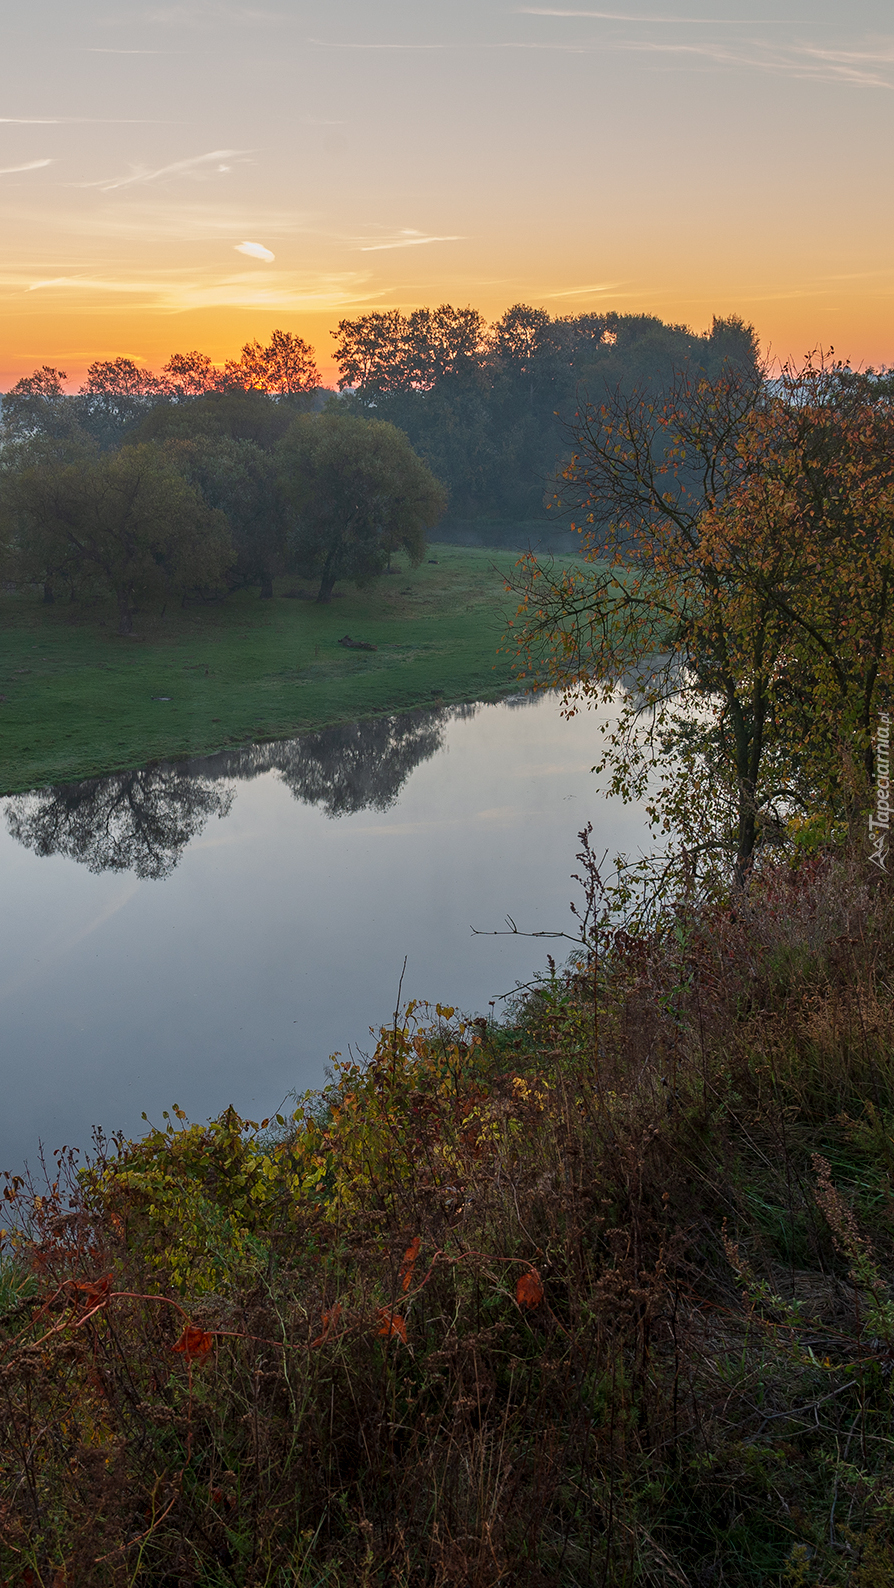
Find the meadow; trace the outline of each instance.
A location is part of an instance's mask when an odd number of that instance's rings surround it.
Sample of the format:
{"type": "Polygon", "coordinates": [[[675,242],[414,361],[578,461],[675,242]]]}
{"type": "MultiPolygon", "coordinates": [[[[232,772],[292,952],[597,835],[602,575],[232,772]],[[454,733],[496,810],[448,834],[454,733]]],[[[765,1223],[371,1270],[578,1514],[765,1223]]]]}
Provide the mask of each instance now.
{"type": "Polygon", "coordinates": [[[241,591],[220,602],[140,613],[133,637],[118,636],[113,612],[60,602],[46,608],[32,592],[0,596],[0,731],[3,745],[0,792],[9,793],[139,765],[147,761],[210,753],[237,743],[292,736],[310,729],[421,706],[498,698],[512,689],[511,656],[497,653],[507,614],[515,605],[503,586],[516,561],[516,553],[436,545],[416,570],[396,562],[393,572],[361,590],[344,584],[328,606],[306,598],[314,590],[289,576],[277,581],[273,601],[259,601],[256,590],[241,591]],[[346,635],[376,650],[349,649],[338,643],[346,635]]]}

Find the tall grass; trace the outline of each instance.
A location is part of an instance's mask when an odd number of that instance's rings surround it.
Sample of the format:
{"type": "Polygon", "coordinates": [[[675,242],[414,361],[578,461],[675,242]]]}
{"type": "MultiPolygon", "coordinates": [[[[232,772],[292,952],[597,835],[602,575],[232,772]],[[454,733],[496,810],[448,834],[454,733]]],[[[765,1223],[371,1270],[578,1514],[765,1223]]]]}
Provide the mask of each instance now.
{"type": "Polygon", "coordinates": [[[328,1091],[305,1099],[294,1116],[251,1126],[230,1113],[204,1127],[174,1116],[138,1142],[100,1143],[85,1171],[61,1158],[46,1188],[8,1185],[23,1226],[7,1239],[0,1355],[0,1566],[3,1582],[51,1584],[528,1585],[804,1584],[878,1588],[892,1581],[894,1303],[888,1282],[894,1239],[893,892],[852,856],[766,871],[736,908],[677,912],[647,937],[616,936],[600,959],[548,975],[502,1026],[463,1025],[452,1010],[410,1008],[383,1032],[369,1066],[341,1065],[328,1091]]]}

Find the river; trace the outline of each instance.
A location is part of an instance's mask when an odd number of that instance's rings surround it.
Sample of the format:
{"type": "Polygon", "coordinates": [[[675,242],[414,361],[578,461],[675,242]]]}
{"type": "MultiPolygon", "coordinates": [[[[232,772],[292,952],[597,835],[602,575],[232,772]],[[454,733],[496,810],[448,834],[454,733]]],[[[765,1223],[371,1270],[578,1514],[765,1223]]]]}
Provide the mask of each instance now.
{"type": "Polygon", "coordinates": [[[591,771],[600,743],[596,712],[565,721],[552,695],[384,718],[177,765],[162,765],[0,801],[0,1010],[4,1036],[4,1105],[0,1127],[0,1169],[64,1145],[89,1148],[93,1125],[134,1134],[175,1103],[200,1120],[231,1104],[254,1119],[274,1112],[288,1094],[324,1084],[328,1055],[369,1052],[371,1028],[391,1018],[406,957],[402,996],[448,1003],[471,1015],[501,1010],[501,996],[542,969],[550,944],[526,937],[472,935],[502,927],[508,915],[525,931],[575,930],[569,908],[579,829],[592,820],[594,849],[634,853],[647,843],[643,812],[600,797],[591,771]]]}

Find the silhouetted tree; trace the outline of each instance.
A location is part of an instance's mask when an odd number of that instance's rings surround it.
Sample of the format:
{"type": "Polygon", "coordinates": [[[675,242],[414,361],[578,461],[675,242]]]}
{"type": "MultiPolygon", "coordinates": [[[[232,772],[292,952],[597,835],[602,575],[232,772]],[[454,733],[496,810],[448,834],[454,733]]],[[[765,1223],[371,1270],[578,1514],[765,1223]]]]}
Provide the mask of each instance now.
{"type": "Polygon", "coordinates": [[[194,399],[220,387],[223,377],[216,369],[208,355],[195,350],[186,354],[174,354],[163,367],[164,396],[170,401],[180,402],[194,399]]]}
{"type": "Polygon", "coordinates": [[[256,340],[244,346],[239,360],[227,362],[224,371],[224,381],[228,384],[281,397],[312,393],[320,387],[321,382],[312,347],[301,338],[289,332],[274,329],[269,345],[264,347],[256,340]]]}
{"type": "Polygon", "coordinates": [[[66,372],[45,365],[31,375],[20,379],[2,398],[2,434],[4,443],[18,443],[39,438],[58,441],[69,441],[80,432],[78,410],[66,393],[62,383],[67,379],[66,372]]]}
{"type": "Polygon", "coordinates": [[[120,357],[112,360],[95,362],[88,367],[87,380],[79,394],[79,409],[82,425],[103,448],[115,447],[121,443],[127,430],[142,418],[153,405],[164,399],[164,384],[149,371],[142,369],[131,359],[120,357]]]}

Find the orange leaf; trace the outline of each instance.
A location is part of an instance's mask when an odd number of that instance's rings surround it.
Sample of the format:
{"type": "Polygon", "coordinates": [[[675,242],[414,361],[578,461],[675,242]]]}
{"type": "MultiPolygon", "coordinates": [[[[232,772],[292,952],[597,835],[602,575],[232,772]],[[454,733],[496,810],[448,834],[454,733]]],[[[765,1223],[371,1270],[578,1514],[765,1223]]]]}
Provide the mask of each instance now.
{"type": "Polygon", "coordinates": [[[544,1290],[538,1271],[531,1269],[519,1277],[516,1288],[516,1300],[519,1305],[530,1308],[534,1308],[540,1304],[544,1295],[544,1290]]]}
{"type": "Polygon", "coordinates": [[[337,1326],[341,1315],[342,1309],[341,1303],[335,1303],[332,1308],[322,1313],[322,1333],[311,1342],[311,1349],[325,1342],[332,1332],[337,1326]]]}
{"type": "Polygon", "coordinates": [[[403,1318],[388,1308],[380,1308],[378,1314],[382,1322],[377,1332],[379,1336],[384,1336],[388,1338],[396,1335],[403,1343],[407,1344],[407,1335],[406,1324],[403,1318]]]}
{"type": "Polygon", "coordinates": [[[187,1325],[178,1341],[174,1346],[172,1350],[183,1354],[188,1362],[195,1360],[203,1361],[213,1348],[213,1336],[195,1325],[187,1325]]]}
{"type": "Polygon", "coordinates": [[[404,1293],[408,1290],[412,1282],[414,1268],[420,1248],[421,1238],[417,1235],[405,1252],[400,1272],[402,1287],[404,1293]]]}
{"type": "Polygon", "coordinates": [[[84,1299],[89,1302],[101,1302],[107,1298],[111,1287],[111,1275],[108,1274],[94,1281],[81,1282],[73,1281],[74,1288],[83,1294],[84,1299]]]}

